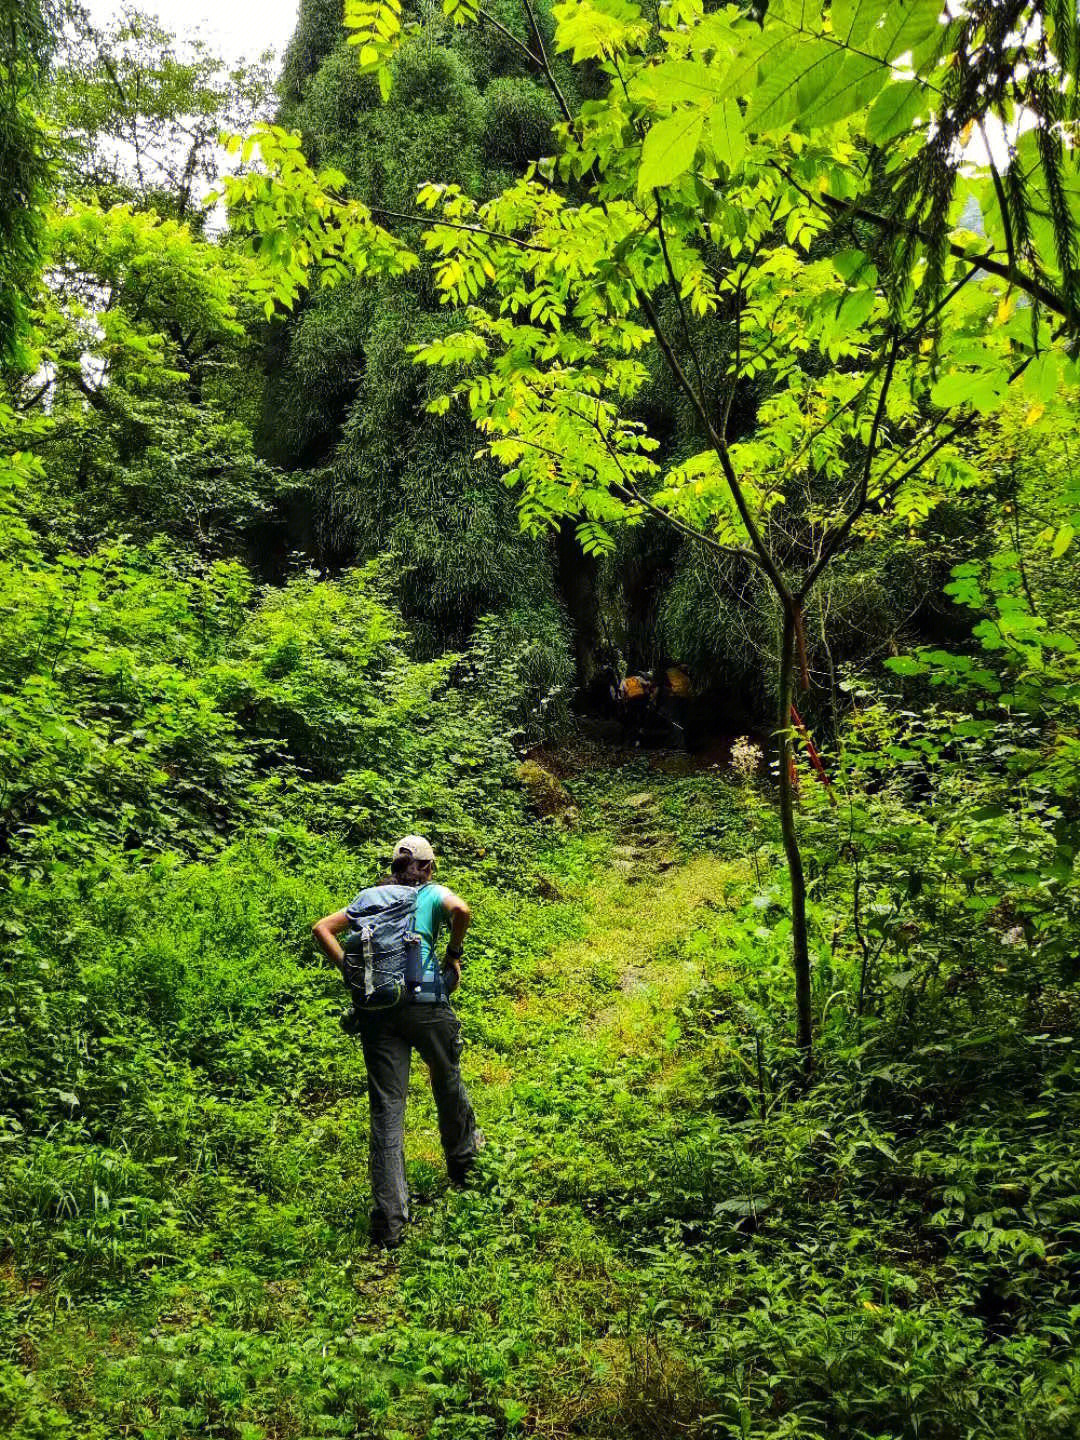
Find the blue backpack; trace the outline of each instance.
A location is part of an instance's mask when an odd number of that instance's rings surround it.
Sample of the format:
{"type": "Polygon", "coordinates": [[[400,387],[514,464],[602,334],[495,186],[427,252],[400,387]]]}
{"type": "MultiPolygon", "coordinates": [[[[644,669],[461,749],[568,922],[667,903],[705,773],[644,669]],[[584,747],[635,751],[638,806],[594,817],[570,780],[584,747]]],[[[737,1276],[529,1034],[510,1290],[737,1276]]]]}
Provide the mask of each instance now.
{"type": "MultiPolygon", "coordinates": [[[[344,943],[343,977],[352,994],[354,1008],[366,1010],[388,1009],[433,989],[431,983],[424,984],[422,940],[414,929],[418,891],[416,887],[394,883],[385,883],[365,889],[349,907],[349,915],[354,927],[344,943]]],[[[439,989],[440,976],[436,972],[435,989],[439,989]]]]}

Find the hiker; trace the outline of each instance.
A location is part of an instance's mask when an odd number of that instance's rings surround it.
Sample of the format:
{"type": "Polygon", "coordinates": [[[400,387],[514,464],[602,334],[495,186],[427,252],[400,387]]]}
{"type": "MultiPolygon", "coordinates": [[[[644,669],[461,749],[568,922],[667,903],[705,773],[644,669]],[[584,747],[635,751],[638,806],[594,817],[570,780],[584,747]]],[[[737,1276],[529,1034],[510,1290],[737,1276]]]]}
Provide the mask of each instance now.
{"type": "Polygon", "coordinates": [[[650,677],[642,674],[631,674],[624,678],[618,685],[614,693],[623,736],[623,744],[633,743],[640,747],[648,722],[655,688],[650,677]]]}
{"type": "Polygon", "coordinates": [[[683,665],[674,664],[663,670],[658,677],[655,692],[657,713],[665,723],[670,739],[686,751],[690,749],[688,734],[689,709],[693,695],[693,687],[689,673],[683,665]]]}
{"type": "Polygon", "coordinates": [[[413,1048],[428,1066],[450,1182],[461,1186],[474,1162],[481,1136],[460,1074],[461,1028],[448,997],[460,984],[463,941],[471,920],[469,906],[450,890],[433,882],[435,855],[430,843],[422,836],[406,836],[394,848],[390,874],[375,886],[361,891],[349,906],[316,922],[312,930],[318,945],[338,967],[353,994],[353,1009],[342,1018],[343,1029],[360,1037],[367,1069],[370,1112],[370,1165],[372,1194],[371,1239],[377,1245],[395,1249],[409,1218],[404,1159],[404,1117],[413,1048]],[[451,932],[443,967],[439,966],[436,946],[445,927],[451,932]],[[336,936],[348,930],[344,949],[336,936]]]}

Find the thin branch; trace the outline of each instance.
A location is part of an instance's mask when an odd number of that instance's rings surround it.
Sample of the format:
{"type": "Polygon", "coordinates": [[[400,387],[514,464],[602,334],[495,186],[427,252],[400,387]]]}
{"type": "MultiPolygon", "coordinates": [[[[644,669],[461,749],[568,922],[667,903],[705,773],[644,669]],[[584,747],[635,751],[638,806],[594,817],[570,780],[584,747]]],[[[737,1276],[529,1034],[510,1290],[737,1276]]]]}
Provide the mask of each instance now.
{"type": "MultiPolygon", "coordinates": [[[[972,428],[978,421],[978,413],[973,411],[961,418],[929,446],[919,458],[905,469],[887,488],[883,488],[881,495],[886,498],[893,498],[904,483],[951,441],[972,428]]],[[[1032,354],[1011,372],[1006,383],[1010,385],[1023,374],[1035,358],[1032,354]]],[[[897,458],[885,473],[886,476],[899,461],[897,458]]]]}
{"type": "Polygon", "coordinates": [[[101,389],[96,389],[90,386],[80,372],[74,370],[70,373],[76,387],[83,395],[93,408],[108,414],[119,414],[125,419],[130,418],[116,409],[104,398],[101,389]]]}
{"type": "MultiPolygon", "coordinates": [[[[889,352],[883,351],[871,368],[863,385],[846,401],[837,407],[813,430],[788,463],[783,473],[788,475],[818,437],[822,434],[846,411],[859,405],[886,364],[889,352]]],[[[968,269],[925,317],[902,337],[904,342],[913,341],[948,306],[962,288],[970,282],[976,272],[968,269]]]]}
{"type": "Polygon", "coordinates": [[[798,594],[796,604],[801,607],[817,579],[845,539],[853,526],[866,507],[868,500],[873,458],[876,452],[878,437],[885,413],[887,398],[894,374],[900,343],[900,331],[894,330],[870,433],[861,477],[855,502],[840,524],[824,536],[818,557],[812,566],[798,594]]]}
{"type": "Polygon", "coordinates": [[[743,284],[746,274],[745,270],[737,285],[733,295],[735,310],[735,341],[734,362],[731,383],[727,391],[720,426],[720,432],[726,443],[730,417],[735,391],[739,382],[742,365],[742,304],[743,284]]]}
{"type": "Polygon", "coordinates": [[[522,0],[530,22],[539,52],[539,60],[546,79],[567,124],[573,125],[573,115],[552,70],[531,0],[522,0]]]}
{"type": "MultiPolygon", "coordinates": [[[[745,547],[727,546],[660,507],[641,492],[622,464],[617,452],[612,449],[601,428],[584,413],[574,409],[573,414],[597,430],[609,454],[616,464],[622,477],[620,482],[605,481],[596,467],[588,463],[587,468],[597,481],[605,485],[627,502],[639,505],[657,518],[662,520],[690,539],[698,541],[725,557],[744,559],[756,565],[760,565],[757,555],[745,547]]],[[[515,441],[549,456],[561,465],[565,458],[563,454],[535,440],[519,435],[515,441]]]]}
{"type": "Polygon", "coordinates": [[[542,66],[542,61],[531,49],[501,22],[487,10],[483,8],[478,8],[478,17],[486,22],[499,32],[524,54],[535,65],[542,66]]]}
{"type": "Polygon", "coordinates": [[[988,159],[988,164],[1003,226],[1006,251],[1008,257],[1010,274],[1015,273],[1017,266],[1013,229],[1003,185],[1000,174],[994,161],[984,122],[980,119],[978,127],[988,159]]]}
{"type": "MultiPolygon", "coordinates": [[[[956,242],[950,240],[948,247],[951,254],[971,266],[1013,284],[1063,318],[1069,320],[1069,311],[1063,299],[1052,289],[1037,278],[1014,272],[1010,266],[994,259],[992,250],[981,255],[975,255],[956,242]]],[[[912,226],[824,192],[814,194],[799,184],[785,167],[779,166],[781,173],[808,201],[832,214],[862,220],[888,232],[912,235],[926,244],[932,243],[934,237],[921,227],[912,226]]]]}
{"type": "Polygon", "coordinates": [[[575,411],[580,417],[593,426],[622,476],[622,487],[628,495],[650,513],[669,524],[689,538],[702,542],[715,551],[726,556],[745,559],[761,568],[761,562],[755,551],[739,546],[727,546],[659,506],[649,498],[642,494],[633,478],[627,472],[620,456],[598,422],[580,412],[575,411]]]}
{"type": "Polygon", "coordinates": [[[16,402],[15,408],[18,412],[23,413],[33,408],[44,396],[53,384],[53,377],[48,377],[41,386],[30,395],[16,402]]]}
{"type": "Polygon", "coordinates": [[[429,228],[437,226],[475,234],[503,241],[523,249],[544,253],[551,253],[549,247],[530,242],[508,234],[491,230],[481,226],[448,221],[437,217],[434,213],[427,216],[400,212],[372,206],[370,210],[371,215],[404,222],[424,225],[429,228]]]}
{"type": "Polygon", "coordinates": [[[670,255],[663,220],[663,211],[660,191],[658,187],[654,191],[657,209],[656,221],[660,244],[670,284],[678,309],[686,346],[694,364],[701,396],[706,398],[706,385],[698,354],[691,337],[688,321],[670,255]]]}
{"type": "Polygon", "coordinates": [[[696,393],[663,331],[650,297],[638,287],[637,299],[647,317],[664,357],[679,385],[691,401],[703,423],[718,458],[732,497],[762,568],[785,608],[793,602],[791,592],[769,550],[749,507],[729,455],[726,443],[713,426],[703,401],[696,393]]]}
{"type": "Polygon", "coordinates": [[[744,546],[728,546],[657,505],[640,491],[633,481],[625,481],[624,487],[629,495],[654,517],[663,521],[690,540],[702,543],[715,552],[729,558],[746,560],[758,568],[762,568],[760,559],[754,551],[744,546]]]}

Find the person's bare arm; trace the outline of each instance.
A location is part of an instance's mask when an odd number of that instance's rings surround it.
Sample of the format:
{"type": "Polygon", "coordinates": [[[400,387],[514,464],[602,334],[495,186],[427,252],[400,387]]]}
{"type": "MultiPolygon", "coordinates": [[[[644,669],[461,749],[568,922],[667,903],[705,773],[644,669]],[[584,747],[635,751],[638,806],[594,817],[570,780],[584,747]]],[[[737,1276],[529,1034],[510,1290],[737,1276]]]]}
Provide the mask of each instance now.
{"type": "Polygon", "coordinates": [[[344,961],[344,952],[336,937],[350,926],[349,916],[345,910],[340,910],[317,921],[312,928],[313,937],[326,956],[342,971],[344,961]]]}
{"type": "Polygon", "coordinates": [[[443,901],[450,921],[450,940],[446,954],[446,962],[443,973],[446,980],[447,993],[453,993],[461,983],[461,951],[465,935],[471,922],[471,912],[467,903],[452,892],[447,891],[443,901]]]}

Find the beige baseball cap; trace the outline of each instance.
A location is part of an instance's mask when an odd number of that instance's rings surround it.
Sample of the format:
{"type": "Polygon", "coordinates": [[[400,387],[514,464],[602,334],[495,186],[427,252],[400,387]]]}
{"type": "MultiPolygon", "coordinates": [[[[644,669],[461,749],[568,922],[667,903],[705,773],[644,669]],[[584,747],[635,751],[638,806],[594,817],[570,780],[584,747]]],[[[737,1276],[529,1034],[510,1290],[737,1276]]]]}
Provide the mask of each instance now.
{"type": "Polygon", "coordinates": [[[435,858],[435,853],[429,841],[424,837],[416,835],[409,835],[401,839],[394,848],[393,855],[393,860],[409,858],[422,862],[433,862],[435,858]]]}

